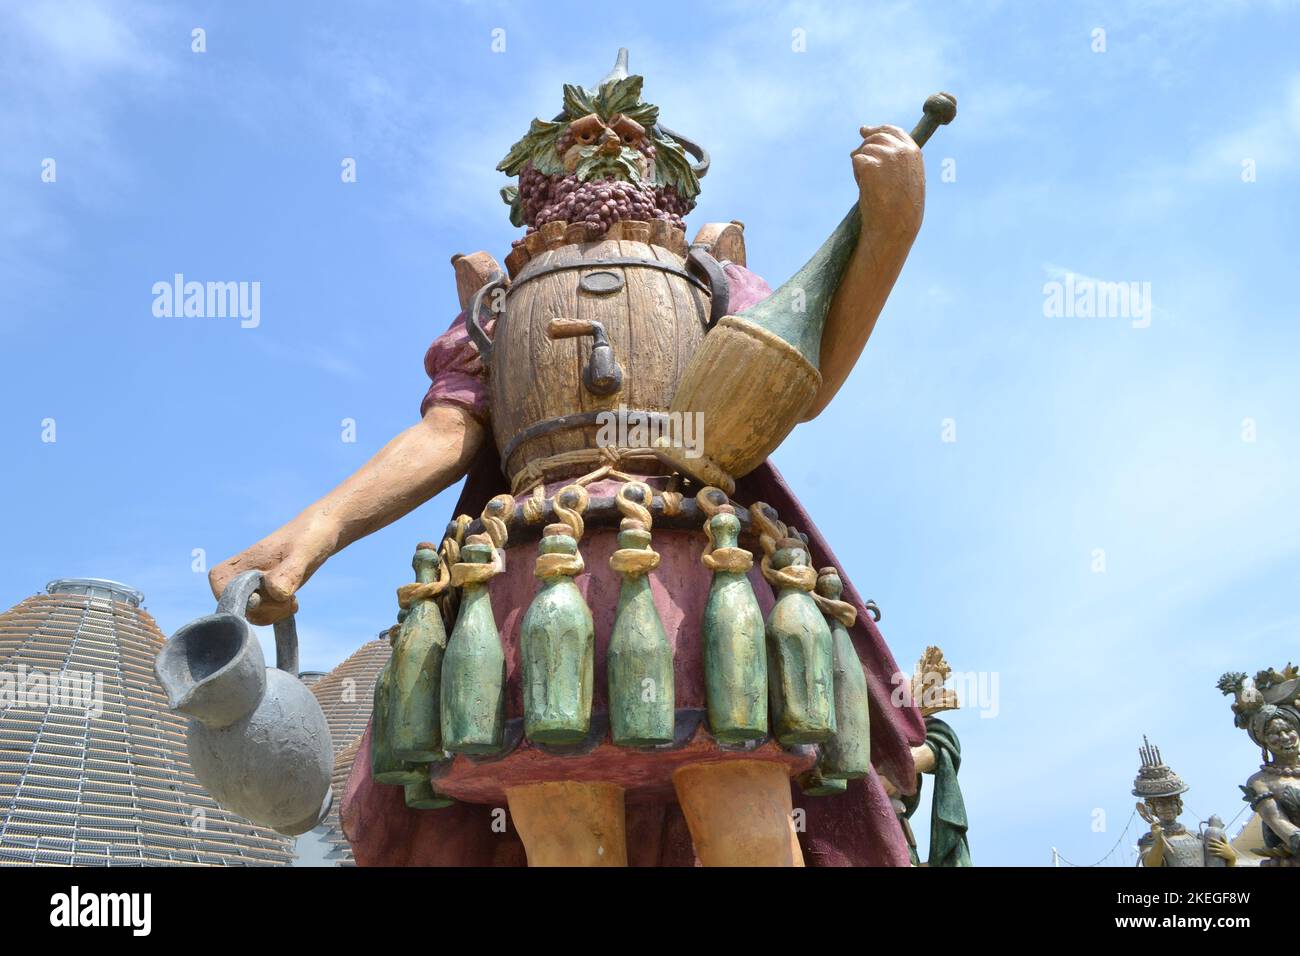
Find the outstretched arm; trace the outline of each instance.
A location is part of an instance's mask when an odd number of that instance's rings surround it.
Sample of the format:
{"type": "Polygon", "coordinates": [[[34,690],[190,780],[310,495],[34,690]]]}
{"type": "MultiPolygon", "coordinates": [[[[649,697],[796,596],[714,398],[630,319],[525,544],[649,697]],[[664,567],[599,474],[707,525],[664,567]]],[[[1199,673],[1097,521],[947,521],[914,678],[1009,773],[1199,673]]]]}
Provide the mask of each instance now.
{"type": "Polygon", "coordinates": [[[823,382],[804,420],[815,418],[834,397],[855,364],[872,331],[906,259],[922,221],[925,196],[925,178],[921,150],[907,133],[895,126],[863,126],[860,132],[865,141],[850,156],[860,195],[861,226],[858,239],[830,305],[822,335],[819,364],[823,382]]]}
{"type": "Polygon", "coordinates": [[[229,580],[245,570],[263,570],[262,602],[248,613],[253,624],[268,624],[296,610],[295,593],[331,555],[353,542],[393,522],[463,477],[484,438],[484,426],[459,405],[440,404],[431,406],[419,423],[399,434],[347,479],[288,523],[239,554],[213,567],[208,578],[214,594],[219,596],[229,580]]]}

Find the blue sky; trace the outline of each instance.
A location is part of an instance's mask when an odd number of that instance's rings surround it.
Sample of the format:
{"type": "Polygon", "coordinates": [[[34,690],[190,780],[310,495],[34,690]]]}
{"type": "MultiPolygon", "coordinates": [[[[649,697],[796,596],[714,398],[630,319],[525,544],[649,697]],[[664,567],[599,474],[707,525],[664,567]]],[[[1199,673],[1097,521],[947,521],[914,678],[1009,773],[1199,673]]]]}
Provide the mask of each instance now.
{"type": "MultiPolygon", "coordinates": [[[[1300,216],[1300,12],[1293,3],[873,4],[660,4],[655,7],[528,4],[3,2],[0,37],[0,449],[4,453],[0,604],[11,605],[60,575],[115,577],[141,589],[165,632],[211,607],[204,575],[190,570],[196,547],[213,563],[251,544],[331,487],[419,414],[423,350],[457,312],[449,256],[484,248],[503,258],[512,237],[494,166],[532,118],[556,113],[562,82],[594,83],[622,44],[668,124],[707,145],[715,160],[690,224],[743,219],[751,267],[777,285],[806,259],[855,198],[848,155],[864,122],[911,126],[927,93],[951,89],[961,112],[927,147],[927,222],[871,342],[840,396],[819,419],[798,429],[775,456],[861,590],[884,608],[883,630],[903,667],[936,642],[958,671],[997,676],[996,713],[957,712],[975,862],[1048,865],[1054,845],[1072,862],[1126,862],[1137,747],[1145,731],[1190,784],[1187,821],[1239,813],[1238,786],[1259,761],[1213,684],[1224,670],[1255,670],[1297,659],[1299,315],[1293,292],[1300,216]],[[197,280],[261,282],[261,322],[154,317],[152,286],[178,273],[197,280]],[[1151,284],[1151,323],[1044,315],[1044,285],[1066,275],[1151,284]],[[207,52],[190,52],[193,28],[206,29],[207,52]],[[356,158],[357,183],[340,182],[345,157],[356,158]],[[356,421],[356,442],[341,441],[343,419],[356,421]],[[44,159],[55,159],[56,181],[42,182],[44,159]]],[[[327,668],[392,620],[415,542],[441,533],[455,498],[450,492],[330,561],[301,593],[304,666],[327,668]]]]}

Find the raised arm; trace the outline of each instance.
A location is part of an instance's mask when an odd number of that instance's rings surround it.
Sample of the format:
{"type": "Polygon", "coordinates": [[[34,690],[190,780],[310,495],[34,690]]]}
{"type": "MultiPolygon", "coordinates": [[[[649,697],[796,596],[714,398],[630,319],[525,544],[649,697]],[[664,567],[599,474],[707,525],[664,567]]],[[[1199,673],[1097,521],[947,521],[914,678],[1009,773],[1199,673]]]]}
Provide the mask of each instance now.
{"type": "Polygon", "coordinates": [[[820,364],[822,384],[804,420],[815,418],[830,402],[854,366],[872,331],[905,261],[921,225],[925,199],[925,176],[920,147],[900,127],[887,126],[863,126],[860,132],[865,141],[852,153],[853,172],[858,185],[861,223],[857,242],[829,307],[821,339],[820,364]]]}
{"type": "Polygon", "coordinates": [[[261,603],[248,614],[253,623],[268,624],[297,609],[294,594],[329,557],[347,545],[391,523],[463,477],[484,438],[484,426],[465,409],[453,404],[434,404],[419,423],[397,435],[351,476],[284,526],[241,553],[213,567],[208,578],[214,594],[219,596],[228,581],[238,573],[257,568],[265,573],[261,603]]]}

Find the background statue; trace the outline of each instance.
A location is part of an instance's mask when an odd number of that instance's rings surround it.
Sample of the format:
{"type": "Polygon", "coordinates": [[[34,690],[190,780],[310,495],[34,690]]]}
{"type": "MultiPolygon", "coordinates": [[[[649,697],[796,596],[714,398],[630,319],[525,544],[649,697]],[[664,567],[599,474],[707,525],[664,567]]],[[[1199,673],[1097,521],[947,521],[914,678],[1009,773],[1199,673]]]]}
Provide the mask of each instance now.
{"type": "Polygon", "coordinates": [[[1252,680],[1243,673],[1224,674],[1217,686],[1223,693],[1235,697],[1232,706],[1236,726],[1246,730],[1250,737],[1261,749],[1264,763],[1242,788],[1243,798],[1260,817],[1263,825],[1264,846],[1262,866],[1300,867],[1300,672],[1289,663],[1281,672],[1271,669],[1259,672],[1252,680]]]}
{"type": "Polygon", "coordinates": [[[1141,837],[1138,844],[1142,865],[1149,867],[1195,867],[1236,866],[1238,854],[1228,842],[1219,819],[1212,817],[1204,834],[1190,834],[1178,819],[1183,809],[1181,794],[1189,789],[1179,776],[1163,762],[1159,750],[1144,737],[1144,744],[1139,750],[1141,764],[1132,793],[1144,799],[1136,805],[1138,813],[1150,826],[1149,832],[1141,837]]]}
{"type": "Polygon", "coordinates": [[[904,825],[914,865],[922,865],[909,821],[921,803],[921,774],[932,774],[934,779],[931,804],[929,852],[924,865],[932,867],[963,867],[972,865],[968,841],[968,818],[958,778],[961,762],[961,746],[957,733],[949,724],[933,715],[939,712],[960,708],[956,692],[943,686],[952,671],[939,647],[929,646],[918,662],[912,680],[912,700],[919,708],[926,724],[926,741],[912,750],[917,772],[917,791],[910,795],[891,794],[904,825]]]}

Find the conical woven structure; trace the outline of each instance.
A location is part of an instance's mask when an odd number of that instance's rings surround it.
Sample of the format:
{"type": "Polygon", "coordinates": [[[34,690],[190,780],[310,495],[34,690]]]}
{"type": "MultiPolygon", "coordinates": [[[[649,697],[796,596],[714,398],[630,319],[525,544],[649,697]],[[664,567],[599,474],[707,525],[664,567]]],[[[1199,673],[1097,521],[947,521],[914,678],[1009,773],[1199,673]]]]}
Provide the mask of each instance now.
{"type": "Polygon", "coordinates": [[[328,674],[311,685],[311,690],[321,705],[328,722],[335,752],[335,765],[333,773],[334,803],[323,826],[323,839],[334,846],[328,857],[343,867],[353,865],[352,851],[342,831],[339,816],[343,790],[359,749],[361,738],[371,718],[374,689],[380,673],[391,654],[391,647],[385,631],[379,639],[368,641],[328,674]]]}
{"type": "Polygon", "coordinates": [[[292,841],[219,808],[198,783],[190,768],[184,737],[185,718],[170,712],[152,666],[164,638],[152,617],[140,607],[143,595],[123,585],[96,579],[68,579],[51,582],[46,593],[28,598],[0,616],[0,865],[272,865],[292,862],[292,841]]]}

